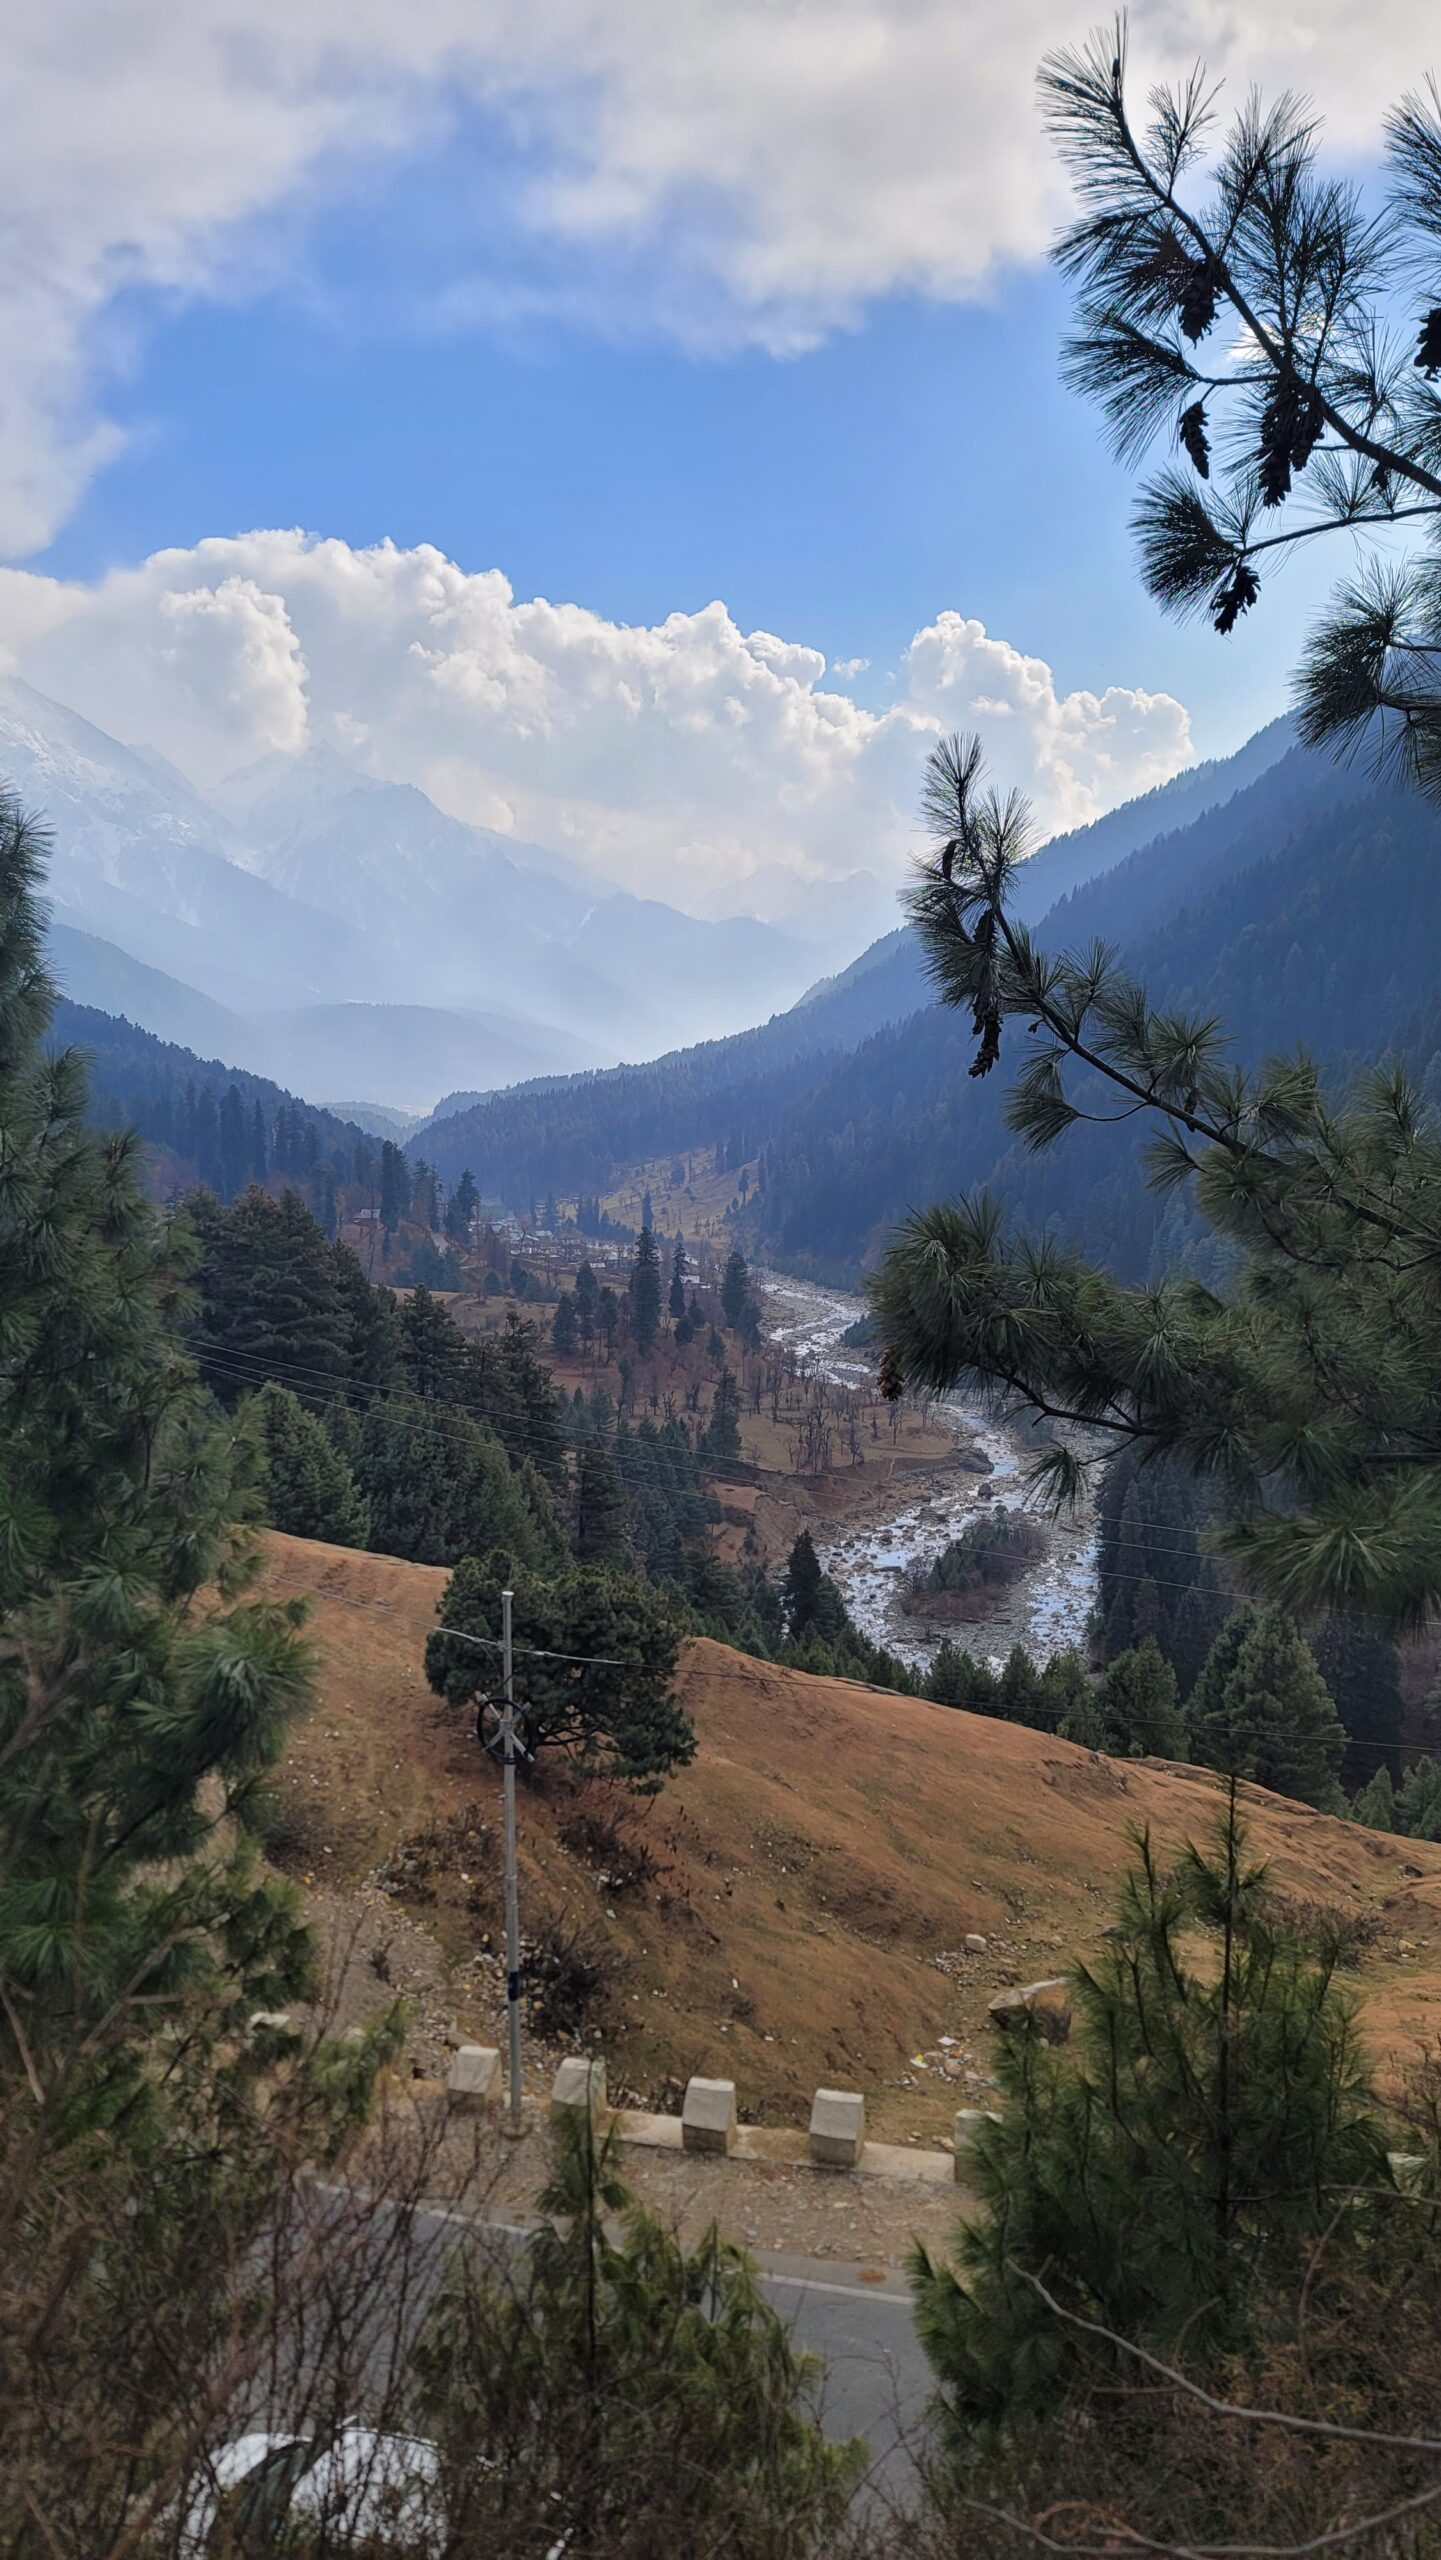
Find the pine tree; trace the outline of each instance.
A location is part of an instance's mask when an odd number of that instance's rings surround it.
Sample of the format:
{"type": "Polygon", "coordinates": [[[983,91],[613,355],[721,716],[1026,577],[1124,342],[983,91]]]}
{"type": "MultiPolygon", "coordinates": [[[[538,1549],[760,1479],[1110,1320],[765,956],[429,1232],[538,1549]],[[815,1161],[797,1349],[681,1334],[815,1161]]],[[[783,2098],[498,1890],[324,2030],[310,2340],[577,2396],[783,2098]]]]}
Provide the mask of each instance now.
{"type": "Polygon", "coordinates": [[[1102,1747],[1119,1756],[1151,1756],[1180,1761],[1186,1757],[1187,1726],[1178,1708],[1175,1676],[1151,1635],[1111,1663],[1099,1684],[1095,1702],[1107,1738],[1102,1747]]]}
{"type": "Polygon", "coordinates": [[[447,1205],[445,1220],[446,1233],[457,1243],[466,1245],[470,1240],[472,1223],[479,1206],[479,1192],[472,1172],[467,1167],[462,1173],[447,1205]]]}
{"type": "Polygon", "coordinates": [[[710,1457],[726,1460],[738,1458],[741,1452],[741,1408],[739,1388],[729,1366],[723,1368],[716,1385],[709,1417],[700,1443],[704,1451],[710,1457]]]}
{"type": "Polygon", "coordinates": [[[397,1381],[400,1361],[400,1332],[396,1302],[390,1290],[370,1283],[354,1251],[342,1243],[333,1242],[331,1248],[337,1288],[347,1327],[347,1375],[351,1383],[363,1391],[386,1390],[397,1381]]]}
{"type": "Polygon", "coordinates": [[[1012,1647],[1002,1671],[996,1694],[996,1712],[1006,1720],[1032,1726],[1036,1724],[1041,1706],[1041,1683],[1035,1664],[1023,1647],[1018,1644],[1012,1647]]]}
{"type": "Polygon", "coordinates": [[[594,1337],[596,1327],[599,1297],[599,1286],[595,1272],[589,1260],[585,1258],[577,1268],[575,1286],[576,1312],[582,1343],[588,1348],[594,1337]]]}
{"type": "Polygon", "coordinates": [[[138,1142],[88,1131],[85,1068],[76,1053],[43,1053],[56,998],[43,962],[45,919],[37,899],[42,838],[9,800],[0,803],[0,1292],[0,1982],[0,2116],[19,2124],[39,2084],[70,2095],[47,2110],[55,2142],[80,2126],[89,2096],[104,2107],[108,2144],[146,2137],[167,2105],[167,2074],[150,2068],[158,2037],[216,2007],[232,2018],[305,1988],[309,1953],[288,1890],[260,1878],[232,1826],[309,1696],[308,1663],[292,1608],[235,1603],[245,1561],[236,1526],[247,1506],[243,1448],[207,1405],[177,1338],[189,1241],[182,1224],[158,1225],[144,1197],[138,1142]],[[220,1605],[198,1605],[208,1584],[220,1605]]]}
{"type": "Polygon", "coordinates": [[[415,1287],[398,1310],[400,1373],[409,1392],[416,1397],[450,1406],[462,1405],[468,1378],[468,1346],[454,1319],[425,1286],[415,1287]]]}
{"type": "Polygon", "coordinates": [[[997,1681],[988,1665],[960,1648],[950,1639],[945,1639],[932,1661],[925,1685],[925,1695],[936,1703],[964,1711],[981,1714],[995,1714],[997,1681]]]}
{"type": "Polygon", "coordinates": [[[1354,1820],[1378,1831],[1389,1833],[1396,1829],[1396,1795],[1389,1770],[1383,1764],[1355,1798],[1352,1809],[1354,1820]]]}
{"type": "Polygon", "coordinates": [[[449,1566],[502,1540],[526,1570],[550,1564],[559,1536],[530,1499],[494,1436],[463,1413],[439,1410],[407,1394],[377,1399],[363,1415],[351,1464],[356,1486],[369,1507],[370,1544],[375,1550],[419,1563],[449,1566]]]}
{"type": "Polygon", "coordinates": [[[866,2448],[829,2439],[821,2424],[817,2362],[797,2353],[782,2318],[766,2303],[750,2261],[712,2225],[693,2250],[634,2202],[620,2179],[618,2140],[572,2109],[553,2135],[553,2162],[537,2233],[518,2275],[495,2276],[476,2253],[458,2257],[422,2339],[419,2372],[422,2421],[440,2449],[455,2548],[495,2547],[494,2516],[505,2515],[510,2549],[654,2555],[685,2549],[731,2552],[737,2560],[810,2560],[839,2547],[866,2448]]]}
{"type": "Polygon", "coordinates": [[[668,1309],[673,1322],[678,1323],[684,1318],[686,1310],[685,1281],[686,1260],[683,1236],[678,1232],[675,1240],[668,1296],[668,1309]]]}
{"type": "Polygon", "coordinates": [[[254,1101],[252,1113],[248,1170],[250,1179],[262,1187],[266,1181],[268,1168],[267,1157],[266,1123],[258,1096],[254,1101]]]}
{"type": "Polygon", "coordinates": [[[1334,1811],[1340,1805],[1337,1777],[1346,1741],[1331,1698],[1310,1651],[1287,1612],[1273,1608],[1259,1615],[1244,1637],[1219,1691],[1219,1704],[1193,1719],[1192,1730],[1199,1751],[1210,1765],[1247,1776],[1280,1792],[1334,1811]]]}
{"type": "Polygon", "coordinates": [[[577,1348],[578,1332],[574,1292],[566,1291],[558,1299],[552,1323],[552,1342],[557,1358],[567,1361],[574,1356],[577,1348]]]}
{"type": "Polygon", "coordinates": [[[321,1397],[341,1389],[347,1378],[350,1328],[333,1250],[295,1192],[287,1189],[279,1203],[253,1186],[227,1211],[218,1211],[200,1195],[184,1203],[185,1219],[200,1247],[197,1283],[200,1305],[195,1337],[202,1374],[224,1402],[234,1402],[272,1375],[321,1397]]]}
{"type": "Polygon", "coordinates": [[[1263,1870],[1248,1864],[1233,1805],[1211,1856],[1190,1851],[1166,1874],[1146,1839],[1120,1899],[1117,1938],[1073,1977],[1078,2033],[1058,2052],[1024,2029],[998,2039],[995,2060],[1005,2110],[982,2127],[971,2161],[982,2212],[960,2230],[951,2265],[916,2252],[917,2327],[941,2388],[941,2423],[950,2453],[962,2464],[1000,2428],[1010,2444],[1040,2444],[1072,2389],[1135,2388],[1135,2362],[1058,2318],[1027,2279],[1035,2276],[1062,2308],[1162,2356],[1183,2352],[1190,2372],[1205,2371],[1247,2339],[1257,2303],[1281,2292],[1293,2300],[1318,2244],[1342,2251],[1365,2208],[1340,2227],[1337,2197],[1389,2185],[1384,2124],[1374,2109],[1349,2003],[1334,1980],[1335,1950],[1314,1953],[1288,1937],[1270,1904],[1263,1870]],[[1198,1961],[1186,1943],[1199,1932],[1209,1942],[1198,1961]]]}
{"type": "Polygon", "coordinates": [[[578,1563],[597,1566],[629,1564],[631,1555],[624,1490],[612,1456],[599,1437],[587,1439],[578,1454],[574,1551],[578,1563]]]}
{"type": "Polygon", "coordinates": [[[369,1515],[349,1466],[320,1418],[308,1410],[290,1390],[270,1381],[243,1411],[253,1418],[260,1435],[263,1458],[262,1490],[267,1519],[273,1527],[293,1536],[364,1549],[369,1539],[369,1515]]]}
{"type": "Polygon", "coordinates": [[[658,1250],[652,1228],[648,1222],[642,1228],[630,1277],[631,1322],[637,1349],[642,1359],[648,1359],[654,1350],[660,1324],[661,1294],[658,1250]]]}
{"type": "Polygon", "coordinates": [[[218,1123],[218,1175],[222,1197],[233,1198],[244,1186],[247,1180],[250,1137],[239,1088],[233,1082],[226,1087],[221,1101],[218,1123]]]}
{"type": "Polygon", "coordinates": [[[387,1234],[393,1233],[410,1208],[411,1188],[410,1168],[402,1151],[389,1140],[383,1140],[380,1154],[380,1223],[387,1234]]]}
{"type": "Polygon", "coordinates": [[[801,1642],[818,1617],[824,1577],[810,1532],[804,1528],[793,1543],[782,1582],[782,1593],[788,1637],[794,1642],[801,1642]]]}
{"type": "Polygon", "coordinates": [[[749,1271],[744,1255],[736,1248],[728,1257],[724,1270],[721,1289],[721,1304],[727,1328],[740,1330],[744,1322],[749,1296],[749,1271]]]}
{"type": "MultiPolygon", "coordinates": [[[[680,1629],[671,1601],[626,1570],[554,1563],[543,1570],[518,1570],[515,1556],[497,1550],[480,1559],[471,1554],[455,1570],[438,1607],[443,1627],[492,1639],[500,1633],[500,1592],[509,1585],[515,1592],[514,1636],[526,1662],[526,1727],[531,1746],[566,1751],[584,1774],[611,1775],[642,1793],[654,1793],[669,1773],[688,1764],[695,1751],[695,1734],[673,1693],[680,1629]]],[[[453,1705],[472,1705],[489,1693],[495,1674],[482,1649],[439,1630],[428,1639],[424,1664],[430,1685],[453,1705]]]]}

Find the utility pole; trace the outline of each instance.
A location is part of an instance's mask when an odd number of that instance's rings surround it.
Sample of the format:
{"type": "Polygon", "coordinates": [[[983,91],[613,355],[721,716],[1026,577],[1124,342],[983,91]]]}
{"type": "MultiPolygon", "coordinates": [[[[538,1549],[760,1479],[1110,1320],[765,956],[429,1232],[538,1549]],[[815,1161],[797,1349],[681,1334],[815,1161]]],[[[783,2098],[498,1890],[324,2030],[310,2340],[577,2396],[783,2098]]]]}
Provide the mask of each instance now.
{"type": "Polygon", "coordinates": [[[521,2034],[521,1968],[516,1831],[516,1770],[517,1748],[514,1696],[512,1619],[513,1593],[508,1589],[502,1593],[502,1648],[504,1701],[500,1723],[503,1763],[508,2056],[509,2088],[509,2131],[518,2136],[523,2129],[521,2034]]]}

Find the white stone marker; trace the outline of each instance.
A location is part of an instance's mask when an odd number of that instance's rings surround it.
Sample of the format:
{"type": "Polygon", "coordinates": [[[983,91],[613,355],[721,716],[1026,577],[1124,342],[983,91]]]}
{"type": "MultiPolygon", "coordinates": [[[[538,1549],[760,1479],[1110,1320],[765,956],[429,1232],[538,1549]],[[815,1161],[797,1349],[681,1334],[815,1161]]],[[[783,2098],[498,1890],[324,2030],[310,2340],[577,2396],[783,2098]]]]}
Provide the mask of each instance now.
{"type": "Polygon", "coordinates": [[[957,2182],[963,2182],[969,2172],[974,2141],[984,2124],[1001,2122],[998,2111],[967,2107],[957,2111],[954,2120],[954,2172],[957,2182]]]}
{"type": "Polygon", "coordinates": [[[570,2056],[561,2061],[553,2084],[550,2103],[552,2114],[571,2109],[589,2110],[593,2117],[603,2116],[607,2108],[606,2064],[601,2057],[570,2056]]]}
{"type": "Polygon", "coordinates": [[[682,2145],[686,2151],[726,2154],[731,2149],[736,2127],[736,2091],[734,2082],[692,2077],[687,2085],[682,2112],[682,2145]]]}
{"type": "Polygon", "coordinates": [[[476,2045],[462,2045],[453,2056],[447,2079],[449,2106],[459,2110],[480,2110],[499,2103],[502,2094],[501,2059],[499,2050],[476,2045]]]}
{"type": "Polygon", "coordinates": [[[809,2143],[812,2159],[819,2163],[849,2168],[858,2167],[864,2143],[864,2100],[861,2094],[822,2088],[816,2091],[810,2118],[809,2143]]]}

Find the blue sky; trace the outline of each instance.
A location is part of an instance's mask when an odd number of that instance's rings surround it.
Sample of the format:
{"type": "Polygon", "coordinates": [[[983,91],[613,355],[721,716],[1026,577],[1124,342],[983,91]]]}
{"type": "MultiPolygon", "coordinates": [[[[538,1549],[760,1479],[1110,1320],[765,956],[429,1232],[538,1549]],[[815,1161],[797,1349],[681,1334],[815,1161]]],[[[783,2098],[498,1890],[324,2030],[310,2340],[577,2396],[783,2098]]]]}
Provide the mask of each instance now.
{"type": "MultiPolygon", "coordinates": [[[[775,914],[848,869],[897,876],[925,744],[942,727],[980,725],[1001,778],[1032,790],[1043,828],[1078,822],[1204,753],[1226,752],[1281,707],[1301,625],[1342,563],[1319,557],[1285,576],[1229,641],[1164,621],[1139,588],[1126,527],[1132,487],[1057,374],[1065,302],[1044,258],[1065,196],[1033,99],[1042,51],[1087,31],[1065,0],[820,0],[383,0],[140,0],[114,16],[83,0],[16,0],[8,35],[18,77],[7,188],[21,251],[0,278],[0,647],[13,667],[125,738],[157,745],[206,787],[255,757],[324,742],[502,832],[543,838],[615,878],[705,910],[738,898],[775,914]]],[[[1427,68],[1428,20],[1409,0],[1357,40],[1343,0],[1308,0],[1282,31],[1259,0],[1137,0],[1138,85],[1206,50],[1234,84],[1275,88],[1304,65],[1343,161],[1365,168],[1387,100],[1427,68]]]]}

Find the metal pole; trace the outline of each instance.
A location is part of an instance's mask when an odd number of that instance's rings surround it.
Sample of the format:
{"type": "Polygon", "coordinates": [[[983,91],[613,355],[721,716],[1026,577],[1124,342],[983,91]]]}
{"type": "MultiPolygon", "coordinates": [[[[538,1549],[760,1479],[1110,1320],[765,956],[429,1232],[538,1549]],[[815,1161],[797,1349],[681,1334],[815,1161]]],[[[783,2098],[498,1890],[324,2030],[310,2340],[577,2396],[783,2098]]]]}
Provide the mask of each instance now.
{"type": "Polygon", "coordinates": [[[512,1591],[502,1592],[502,1617],[504,1708],[502,1717],[506,1927],[507,2003],[510,2132],[519,2134],[523,2127],[520,1995],[521,1987],[516,1826],[516,1735],[513,1686],[512,1591]]]}

